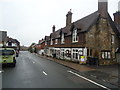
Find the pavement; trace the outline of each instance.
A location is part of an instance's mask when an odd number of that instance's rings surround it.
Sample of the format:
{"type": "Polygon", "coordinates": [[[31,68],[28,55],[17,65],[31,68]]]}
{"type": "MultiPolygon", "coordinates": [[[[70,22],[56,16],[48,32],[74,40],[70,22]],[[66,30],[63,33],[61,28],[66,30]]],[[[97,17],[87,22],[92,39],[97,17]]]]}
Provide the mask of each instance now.
{"type": "Polygon", "coordinates": [[[96,79],[101,80],[105,82],[109,83],[118,87],[120,87],[120,78],[119,77],[120,73],[118,72],[120,72],[120,68],[119,65],[100,66],[90,65],[83,65],[76,63],[67,61],[61,60],[55,58],[43,56],[39,55],[40,57],[48,59],[63,65],[71,68],[83,73],[88,76],[96,79]]]}

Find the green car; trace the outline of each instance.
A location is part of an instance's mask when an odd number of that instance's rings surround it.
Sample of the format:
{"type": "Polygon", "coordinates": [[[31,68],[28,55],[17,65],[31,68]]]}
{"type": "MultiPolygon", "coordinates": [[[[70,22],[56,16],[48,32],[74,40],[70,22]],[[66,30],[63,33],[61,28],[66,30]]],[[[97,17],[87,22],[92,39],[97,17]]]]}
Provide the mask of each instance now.
{"type": "Polygon", "coordinates": [[[0,48],[0,63],[5,64],[11,64],[14,68],[16,64],[16,51],[14,49],[10,48],[0,48]]]}

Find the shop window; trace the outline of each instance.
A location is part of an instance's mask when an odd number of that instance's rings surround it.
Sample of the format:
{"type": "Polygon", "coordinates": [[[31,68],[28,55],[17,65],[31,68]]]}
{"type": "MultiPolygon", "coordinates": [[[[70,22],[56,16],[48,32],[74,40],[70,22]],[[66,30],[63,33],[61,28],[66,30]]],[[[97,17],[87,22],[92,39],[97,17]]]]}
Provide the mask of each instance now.
{"type": "Polygon", "coordinates": [[[70,50],[66,50],[66,57],[70,57],[69,58],[71,57],[71,53],[70,50]]]}
{"type": "Polygon", "coordinates": [[[73,49],[73,59],[78,59],[78,50],[77,49],[73,49]]]}

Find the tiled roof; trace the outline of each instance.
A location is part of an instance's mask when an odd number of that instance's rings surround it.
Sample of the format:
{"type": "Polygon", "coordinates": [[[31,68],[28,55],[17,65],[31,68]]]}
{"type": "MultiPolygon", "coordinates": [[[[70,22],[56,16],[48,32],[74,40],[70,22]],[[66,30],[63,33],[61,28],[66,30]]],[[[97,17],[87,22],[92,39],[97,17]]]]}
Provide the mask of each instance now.
{"type": "Polygon", "coordinates": [[[45,36],[45,41],[47,41],[51,38],[49,36],[45,36]]]}
{"type": "MultiPolygon", "coordinates": [[[[59,38],[62,31],[63,34],[64,32],[66,36],[71,35],[71,31],[73,27],[74,29],[74,27],[78,29],[78,33],[85,32],[89,31],[92,25],[93,26],[96,22],[97,24],[98,18],[99,20],[100,15],[98,11],[95,12],[83,18],[76,21],[65,27],[58,30],[53,33],[50,34],[50,38],[54,38],[52,39],[59,38]]],[[[118,27],[117,25],[117,29],[115,23],[113,22],[108,12],[108,19],[112,28],[117,35],[118,36],[120,36],[120,24],[118,27]]]]}
{"type": "Polygon", "coordinates": [[[120,38],[120,25],[115,24],[115,23],[111,18],[109,14],[108,15],[108,19],[112,28],[118,37],[120,38]]]}
{"type": "Polygon", "coordinates": [[[120,37],[120,25],[116,24],[115,24],[118,30],[119,34],[120,37]]]}
{"type": "Polygon", "coordinates": [[[59,38],[60,36],[61,29],[58,30],[53,33],[50,34],[52,35],[50,35],[52,39],[59,38]]]}
{"type": "Polygon", "coordinates": [[[81,32],[83,32],[88,31],[91,26],[95,23],[96,23],[96,22],[98,19],[99,15],[98,11],[95,12],[83,18],[78,20],[79,21],[74,22],[74,27],[78,29],[78,33],[81,32]]]}

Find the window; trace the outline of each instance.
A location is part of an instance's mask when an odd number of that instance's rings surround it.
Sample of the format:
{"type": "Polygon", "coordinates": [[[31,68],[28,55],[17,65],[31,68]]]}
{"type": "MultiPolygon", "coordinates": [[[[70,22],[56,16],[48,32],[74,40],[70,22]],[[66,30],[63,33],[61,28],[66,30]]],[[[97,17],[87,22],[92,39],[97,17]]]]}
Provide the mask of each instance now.
{"type": "Polygon", "coordinates": [[[61,42],[61,44],[64,44],[65,40],[64,37],[64,33],[62,33],[61,42]]]}
{"type": "Polygon", "coordinates": [[[111,54],[110,51],[102,51],[102,59],[110,59],[111,58],[111,54]]]}
{"type": "Polygon", "coordinates": [[[58,39],[55,39],[55,44],[58,44],[58,39]]]}
{"type": "Polygon", "coordinates": [[[53,45],[53,40],[51,38],[51,45],[53,45]]]}
{"type": "Polygon", "coordinates": [[[0,55],[13,55],[14,53],[14,51],[12,50],[0,50],[0,55]]]}
{"type": "Polygon", "coordinates": [[[77,29],[74,29],[73,32],[72,37],[72,41],[73,43],[78,42],[77,29]]]}
{"type": "Polygon", "coordinates": [[[92,56],[92,49],[87,49],[87,56],[92,56]]]}
{"type": "Polygon", "coordinates": [[[73,59],[78,59],[78,50],[77,49],[73,49],[73,59]]]}
{"type": "Polygon", "coordinates": [[[79,55],[82,56],[83,56],[83,51],[82,47],[79,51],[79,55]]]}
{"type": "Polygon", "coordinates": [[[47,45],[47,41],[45,41],[45,45],[47,45]]]}
{"type": "Polygon", "coordinates": [[[69,57],[70,59],[71,55],[71,51],[70,50],[66,50],[66,57],[69,57]]]}
{"type": "Polygon", "coordinates": [[[65,53],[64,49],[61,49],[61,57],[64,58],[65,53]]]}
{"type": "Polygon", "coordinates": [[[111,43],[114,44],[115,40],[115,39],[114,35],[111,35],[111,43]]]}

